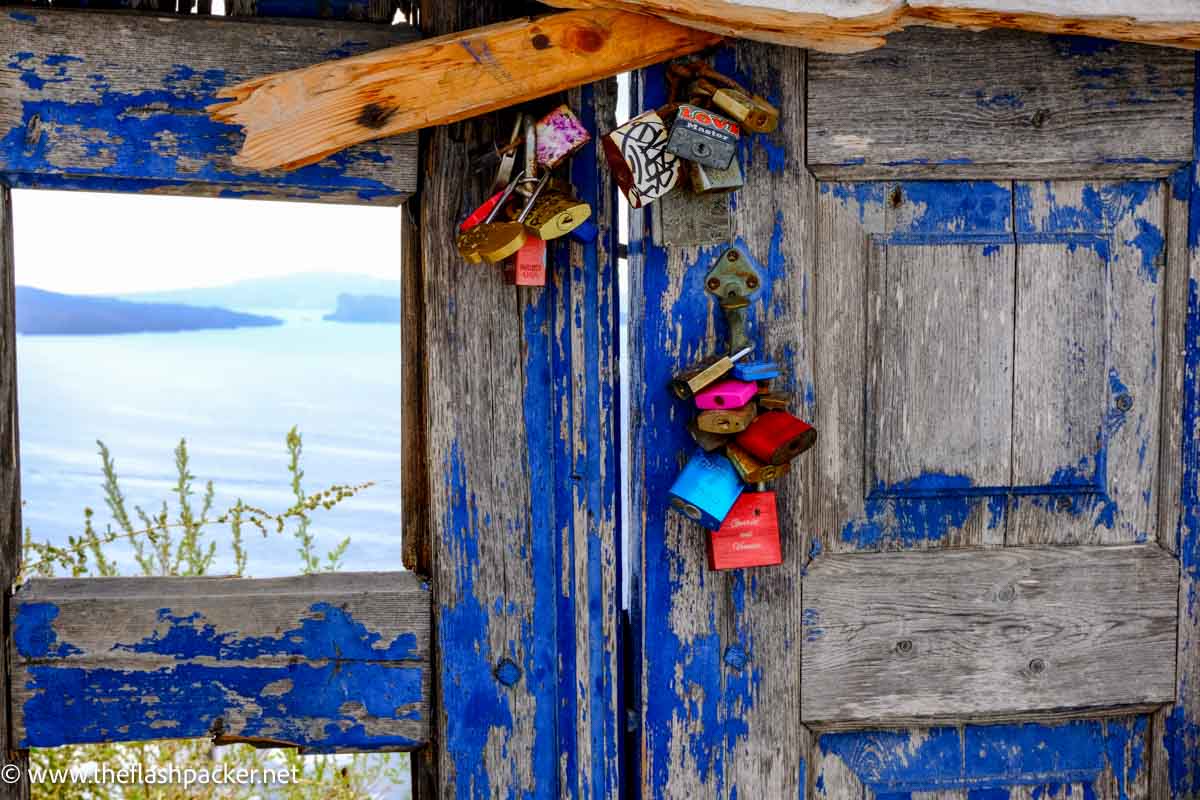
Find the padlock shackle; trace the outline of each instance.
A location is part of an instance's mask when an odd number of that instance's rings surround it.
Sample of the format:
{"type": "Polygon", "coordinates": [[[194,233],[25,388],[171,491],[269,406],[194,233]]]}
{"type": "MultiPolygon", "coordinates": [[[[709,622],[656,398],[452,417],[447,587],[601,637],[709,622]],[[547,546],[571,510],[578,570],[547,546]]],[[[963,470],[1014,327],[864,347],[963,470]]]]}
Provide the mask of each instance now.
{"type": "MultiPolygon", "coordinates": [[[[546,171],[531,194],[516,221],[520,223],[524,222],[542,191],[547,184],[551,176],[551,171],[546,171]]],[[[519,178],[514,183],[514,185],[521,179],[519,178]]]]}
{"type": "Polygon", "coordinates": [[[499,199],[484,221],[487,224],[492,223],[500,210],[505,204],[525,174],[523,169],[505,188],[499,199]]]}

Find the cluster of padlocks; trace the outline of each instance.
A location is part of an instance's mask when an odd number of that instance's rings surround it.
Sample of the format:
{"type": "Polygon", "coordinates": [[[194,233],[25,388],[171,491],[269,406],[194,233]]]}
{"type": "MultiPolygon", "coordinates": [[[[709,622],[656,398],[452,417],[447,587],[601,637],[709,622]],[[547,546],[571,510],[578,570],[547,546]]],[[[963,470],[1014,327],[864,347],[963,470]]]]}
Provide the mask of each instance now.
{"type": "Polygon", "coordinates": [[[776,492],[767,490],[767,484],[789,473],[792,460],[813,446],[818,433],[811,425],[788,412],[789,396],[772,390],[771,382],[781,377],[779,367],[771,361],[747,361],[754,348],[748,336],[746,313],[751,299],[762,286],[762,277],[747,255],[737,247],[728,249],[705,277],[706,290],[716,297],[723,310],[729,330],[729,352],[688,369],[673,378],[670,389],[677,398],[692,403],[696,411],[687,428],[698,446],[669,491],[671,507],[709,529],[707,547],[709,569],[715,570],[777,565],[782,561],[776,492]]]}
{"type": "Polygon", "coordinates": [[[778,110],[767,101],[699,61],[671,64],[667,71],[669,102],[661,108],[646,112],[626,122],[603,139],[604,150],[615,179],[632,208],[640,208],[682,186],[690,184],[692,191],[703,194],[735,191],[743,185],[741,169],[736,157],[742,130],[765,133],[776,129],[779,118],[778,110]]]}
{"type": "Polygon", "coordinates": [[[489,154],[498,164],[489,199],[461,223],[456,243],[460,253],[467,262],[503,264],[506,282],[521,286],[545,286],[547,277],[547,242],[569,234],[581,242],[595,240],[598,228],[590,221],[591,205],[574,198],[569,182],[552,180],[553,171],[590,141],[590,134],[569,107],[561,105],[536,121],[528,114],[518,113],[509,144],[489,154]],[[519,151],[524,144],[524,168],[513,176],[519,151]]]}

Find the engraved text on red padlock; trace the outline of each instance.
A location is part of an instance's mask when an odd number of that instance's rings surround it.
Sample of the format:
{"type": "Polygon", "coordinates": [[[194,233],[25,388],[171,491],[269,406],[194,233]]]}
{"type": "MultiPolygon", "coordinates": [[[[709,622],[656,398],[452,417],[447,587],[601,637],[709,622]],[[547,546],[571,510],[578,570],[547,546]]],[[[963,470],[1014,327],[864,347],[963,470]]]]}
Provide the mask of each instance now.
{"type": "Polygon", "coordinates": [[[718,530],[710,532],[707,550],[709,569],[714,570],[734,569],[782,564],[782,558],[775,492],[761,492],[743,492],[733,506],[718,530]]]}

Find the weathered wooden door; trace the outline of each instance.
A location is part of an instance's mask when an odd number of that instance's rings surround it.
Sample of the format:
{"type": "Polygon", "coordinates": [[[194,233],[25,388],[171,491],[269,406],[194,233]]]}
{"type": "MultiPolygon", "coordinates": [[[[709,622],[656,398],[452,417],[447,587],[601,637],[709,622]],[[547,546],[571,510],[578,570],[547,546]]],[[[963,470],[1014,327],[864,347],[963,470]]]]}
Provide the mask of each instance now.
{"type": "MultiPolygon", "coordinates": [[[[719,54],[717,64],[781,105],[780,131],[748,139],[741,153],[747,184],[729,211],[672,195],[650,219],[635,218],[633,359],[635,364],[634,519],[641,519],[635,596],[642,795],[677,797],[970,798],[1200,796],[1193,588],[1197,546],[1196,398],[1198,196],[1193,162],[1195,58],[1188,53],[1060,37],[911,30],[871,53],[834,57],[744,44],[719,54]],[[667,510],[666,494],[691,444],[684,425],[689,412],[664,389],[671,373],[724,345],[724,321],[704,292],[703,277],[726,242],[737,242],[760,263],[769,283],[753,308],[752,328],[761,350],[781,364],[794,410],[820,430],[818,443],[778,485],[785,563],[781,567],[726,573],[706,572],[703,529],[667,510]]],[[[662,103],[660,75],[642,75],[641,107],[662,103]]]]}

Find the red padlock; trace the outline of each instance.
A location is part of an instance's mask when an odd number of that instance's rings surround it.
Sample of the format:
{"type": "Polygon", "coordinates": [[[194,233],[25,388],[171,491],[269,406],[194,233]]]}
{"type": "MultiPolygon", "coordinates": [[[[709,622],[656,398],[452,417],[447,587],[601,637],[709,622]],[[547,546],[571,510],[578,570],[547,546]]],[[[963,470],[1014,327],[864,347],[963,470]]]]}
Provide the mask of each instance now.
{"type": "Polygon", "coordinates": [[[460,225],[460,233],[470,229],[483,222],[492,211],[500,202],[503,198],[504,192],[503,188],[492,196],[466,218],[460,225]]]}
{"type": "Polygon", "coordinates": [[[737,444],[759,460],[775,465],[786,463],[810,448],[816,442],[817,432],[812,426],[785,411],[771,410],[757,416],[744,431],[736,437],[737,444]]]}
{"type": "Polygon", "coordinates": [[[524,244],[512,258],[512,283],[518,286],[545,286],[547,273],[547,246],[546,241],[535,235],[529,233],[524,244]]]}
{"type": "Polygon", "coordinates": [[[776,494],[772,491],[758,492],[743,492],[732,507],[718,530],[709,532],[707,552],[709,570],[719,570],[778,565],[782,562],[781,546],[776,505],[776,494]]]}

